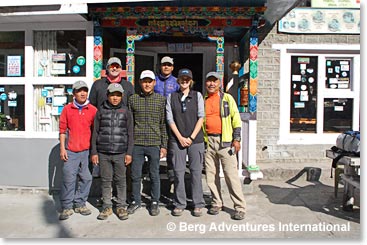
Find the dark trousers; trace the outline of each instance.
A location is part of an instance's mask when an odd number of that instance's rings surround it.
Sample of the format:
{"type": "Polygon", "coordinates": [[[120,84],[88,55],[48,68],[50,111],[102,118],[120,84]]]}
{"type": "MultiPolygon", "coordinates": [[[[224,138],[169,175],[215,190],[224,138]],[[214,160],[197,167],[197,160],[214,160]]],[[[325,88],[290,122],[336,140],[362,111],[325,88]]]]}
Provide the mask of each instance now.
{"type": "Polygon", "coordinates": [[[159,173],[160,157],[160,150],[159,146],[146,146],[134,145],[133,154],[133,161],[131,166],[132,188],[132,201],[135,201],[136,204],[141,205],[141,185],[142,169],[145,161],[145,157],[149,158],[148,159],[149,165],[149,172],[151,183],[151,202],[159,202],[160,196],[160,177],[159,173]]]}
{"type": "Polygon", "coordinates": [[[108,154],[98,153],[99,157],[99,161],[101,173],[102,188],[103,208],[112,207],[112,200],[111,202],[112,192],[111,194],[112,183],[114,182],[116,189],[116,207],[126,207],[127,203],[126,202],[126,173],[125,158],[125,154],[108,154]]]}

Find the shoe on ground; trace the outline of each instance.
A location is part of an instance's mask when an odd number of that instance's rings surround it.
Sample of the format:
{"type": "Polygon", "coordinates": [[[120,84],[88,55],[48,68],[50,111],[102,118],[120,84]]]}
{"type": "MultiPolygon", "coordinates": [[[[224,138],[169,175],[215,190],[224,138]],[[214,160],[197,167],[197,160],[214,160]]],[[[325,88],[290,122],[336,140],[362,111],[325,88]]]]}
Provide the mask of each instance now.
{"type": "Polygon", "coordinates": [[[134,214],[136,210],[138,210],[141,206],[137,204],[134,202],[133,202],[128,206],[127,210],[128,214],[134,214]]]}
{"type": "Polygon", "coordinates": [[[179,208],[175,207],[177,208],[173,209],[172,214],[174,216],[181,216],[183,213],[184,209],[179,208]]]}
{"type": "Polygon", "coordinates": [[[82,215],[86,215],[84,216],[89,215],[92,213],[90,209],[88,209],[85,205],[83,206],[74,208],[74,212],[76,213],[80,213],[82,215]]]}
{"type": "Polygon", "coordinates": [[[214,215],[218,215],[219,213],[222,209],[222,207],[214,206],[212,206],[209,210],[209,214],[214,215]]]}
{"type": "Polygon", "coordinates": [[[98,220],[106,220],[113,212],[111,207],[109,207],[104,209],[103,209],[97,217],[98,220]]]}
{"type": "Polygon", "coordinates": [[[160,212],[158,202],[152,202],[150,208],[150,214],[151,216],[155,216],[159,215],[160,212]]]}
{"type": "Polygon", "coordinates": [[[128,215],[129,215],[126,209],[121,207],[119,208],[117,208],[116,211],[117,215],[120,220],[126,220],[128,219],[128,215]]]}
{"type": "Polygon", "coordinates": [[[245,217],[245,212],[241,211],[235,211],[234,216],[233,214],[233,219],[236,220],[243,220],[245,217]]]}
{"type": "Polygon", "coordinates": [[[69,218],[74,212],[73,213],[73,209],[63,209],[59,216],[59,220],[65,220],[69,218]]]}
{"type": "Polygon", "coordinates": [[[193,216],[198,217],[202,216],[203,212],[202,214],[202,208],[194,208],[193,212],[192,213],[193,216]]]}

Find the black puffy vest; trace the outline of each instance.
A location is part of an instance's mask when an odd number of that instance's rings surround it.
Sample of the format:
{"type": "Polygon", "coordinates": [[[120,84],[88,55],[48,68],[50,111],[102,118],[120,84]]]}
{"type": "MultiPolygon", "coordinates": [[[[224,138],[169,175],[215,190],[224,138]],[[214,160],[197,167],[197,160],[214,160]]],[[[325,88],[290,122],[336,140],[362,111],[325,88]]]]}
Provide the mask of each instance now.
{"type": "Polygon", "coordinates": [[[100,108],[100,123],[99,132],[97,140],[97,151],[99,152],[113,154],[119,154],[126,153],[128,146],[128,131],[127,133],[128,108],[121,104],[118,106],[114,107],[109,103],[106,100],[100,108]]]}

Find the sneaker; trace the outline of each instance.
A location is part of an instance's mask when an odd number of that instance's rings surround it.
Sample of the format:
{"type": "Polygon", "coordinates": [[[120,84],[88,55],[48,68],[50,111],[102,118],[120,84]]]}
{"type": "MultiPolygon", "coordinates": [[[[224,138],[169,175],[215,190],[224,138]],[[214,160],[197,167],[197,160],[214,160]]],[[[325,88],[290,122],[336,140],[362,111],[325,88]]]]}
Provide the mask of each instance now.
{"type": "Polygon", "coordinates": [[[134,202],[133,202],[128,206],[127,210],[128,214],[135,214],[133,213],[141,207],[140,205],[139,205],[134,202]]]}
{"type": "Polygon", "coordinates": [[[181,216],[183,213],[184,209],[178,208],[177,207],[172,211],[172,215],[175,216],[181,216]]]}
{"type": "Polygon", "coordinates": [[[192,213],[193,216],[198,217],[202,216],[202,209],[200,208],[194,208],[193,212],[192,213]]]}
{"type": "Polygon", "coordinates": [[[129,215],[126,209],[124,208],[120,208],[122,207],[118,208],[117,208],[116,212],[118,217],[120,220],[124,220],[128,219],[128,215],[129,215]]]}
{"type": "Polygon", "coordinates": [[[212,206],[209,210],[209,214],[214,215],[218,215],[219,213],[220,210],[221,212],[222,207],[214,206],[212,206]]]}
{"type": "Polygon", "coordinates": [[[245,212],[241,211],[235,211],[235,212],[232,218],[235,220],[243,220],[245,216],[245,212]]]}
{"type": "Polygon", "coordinates": [[[63,209],[59,216],[59,220],[65,220],[69,218],[74,212],[73,213],[73,209],[63,209]]]}
{"type": "Polygon", "coordinates": [[[97,217],[97,219],[102,220],[106,220],[113,212],[111,207],[110,207],[103,209],[97,217]]]}
{"type": "Polygon", "coordinates": [[[76,213],[80,213],[82,215],[86,215],[84,216],[89,215],[92,213],[90,209],[88,209],[85,205],[83,206],[74,208],[74,212],[76,213]]]}
{"type": "Polygon", "coordinates": [[[150,214],[151,216],[155,216],[159,215],[160,212],[158,202],[152,202],[150,208],[150,214]]]}

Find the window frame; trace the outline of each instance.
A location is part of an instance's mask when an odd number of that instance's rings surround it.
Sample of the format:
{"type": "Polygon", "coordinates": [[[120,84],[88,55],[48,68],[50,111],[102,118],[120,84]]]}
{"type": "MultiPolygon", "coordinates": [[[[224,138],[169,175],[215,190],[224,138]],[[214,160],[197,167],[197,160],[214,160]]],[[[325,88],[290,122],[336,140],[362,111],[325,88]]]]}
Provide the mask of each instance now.
{"type": "Polygon", "coordinates": [[[0,81],[0,85],[24,85],[25,97],[25,131],[0,131],[0,137],[17,138],[59,138],[59,131],[49,132],[43,132],[35,131],[33,126],[34,118],[34,106],[33,99],[34,85],[71,85],[78,80],[84,80],[90,88],[93,83],[93,64],[94,60],[93,51],[94,38],[93,33],[93,21],[81,21],[79,22],[68,21],[64,22],[32,23],[14,23],[0,24],[0,29],[3,31],[25,31],[24,66],[25,73],[23,77],[2,77],[0,81]],[[86,31],[86,76],[59,77],[39,77],[35,75],[34,70],[34,31],[51,31],[54,30],[81,30],[86,31]]]}
{"type": "Polygon", "coordinates": [[[324,117],[324,99],[329,98],[353,98],[353,130],[359,130],[360,114],[360,45],[353,44],[351,45],[301,44],[275,44],[271,47],[279,51],[280,62],[279,99],[280,106],[279,110],[279,135],[278,144],[335,144],[336,137],[341,133],[323,133],[324,117]],[[296,55],[318,56],[318,72],[317,76],[318,80],[317,91],[318,91],[317,100],[317,110],[316,117],[317,121],[316,128],[316,133],[290,133],[290,111],[291,73],[290,69],[291,65],[291,57],[296,55]],[[351,89],[330,89],[325,87],[325,66],[327,58],[336,58],[351,59],[351,89]]]}

